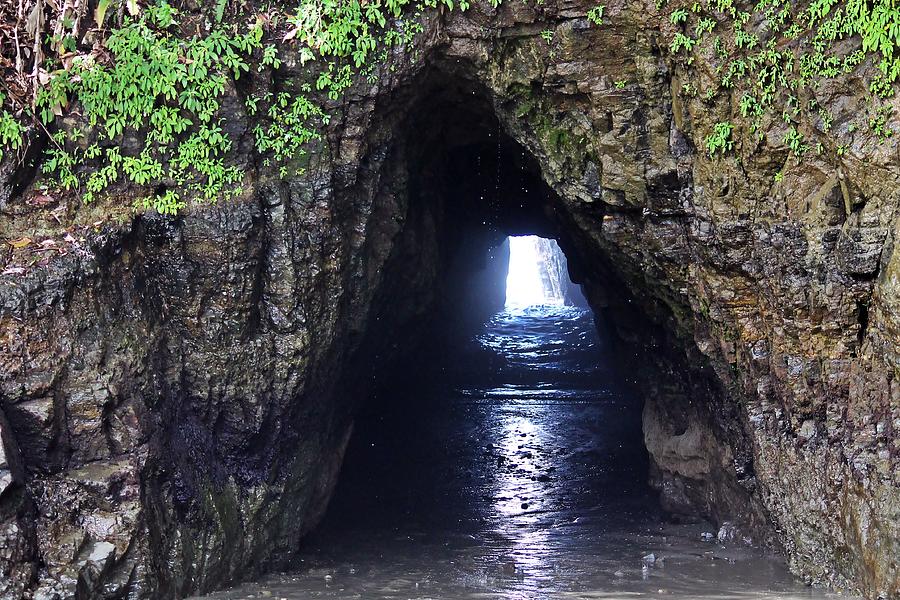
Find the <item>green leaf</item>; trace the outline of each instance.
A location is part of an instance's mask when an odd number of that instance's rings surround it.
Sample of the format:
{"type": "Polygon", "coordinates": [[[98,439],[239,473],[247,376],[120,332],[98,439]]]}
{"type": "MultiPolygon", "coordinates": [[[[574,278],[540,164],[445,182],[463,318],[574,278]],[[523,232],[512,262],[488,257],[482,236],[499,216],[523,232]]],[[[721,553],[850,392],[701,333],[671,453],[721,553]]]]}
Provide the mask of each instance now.
{"type": "Polygon", "coordinates": [[[224,16],[224,13],[228,0],[217,0],[215,11],[215,18],[217,23],[221,22],[224,16]]]}
{"type": "Polygon", "coordinates": [[[106,14],[109,7],[111,3],[111,0],[99,0],[96,8],[94,12],[94,18],[96,23],[98,27],[102,28],[104,23],[106,14]]]}

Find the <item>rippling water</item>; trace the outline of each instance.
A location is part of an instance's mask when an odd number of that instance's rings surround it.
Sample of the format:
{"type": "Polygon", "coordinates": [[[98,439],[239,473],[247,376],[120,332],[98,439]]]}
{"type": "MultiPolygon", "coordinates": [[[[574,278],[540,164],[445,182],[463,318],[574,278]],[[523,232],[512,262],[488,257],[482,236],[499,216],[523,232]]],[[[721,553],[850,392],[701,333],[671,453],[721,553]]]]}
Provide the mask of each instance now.
{"type": "Polygon", "coordinates": [[[639,400],[630,396],[609,367],[609,351],[598,336],[589,312],[567,307],[535,307],[498,313],[471,346],[447,349],[438,370],[410,377],[373,401],[358,424],[334,498],[324,523],[302,547],[294,571],[213,595],[208,598],[498,598],[509,599],[566,598],[829,598],[833,595],[802,586],[791,577],[781,561],[758,550],[703,541],[702,533],[715,531],[708,525],[671,525],[664,520],[647,485],[647,459],[641,441],[639,400]]]}

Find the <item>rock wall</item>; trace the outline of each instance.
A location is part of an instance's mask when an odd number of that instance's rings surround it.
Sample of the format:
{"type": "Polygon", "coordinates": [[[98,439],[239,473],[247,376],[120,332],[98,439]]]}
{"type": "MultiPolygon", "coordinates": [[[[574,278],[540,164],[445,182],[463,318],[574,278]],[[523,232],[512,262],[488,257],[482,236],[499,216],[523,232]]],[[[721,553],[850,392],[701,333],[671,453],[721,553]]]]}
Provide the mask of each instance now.
{"type": "MultiPolygon", "coordinates": [[[[891,598],[899,598],[900,514],[900,389],[896,380],[900,334],[900,256],[894,249],[899,158],[862,134],[837,165],[811,155],[801,164],[787,162],[788,151],[774,134],[739,158],[710,158],[695,149],[697,135],[733,107],[679,99],[680,80],[658,47],[661,27],[650,4],[610,1],[601,28],[586,21],[587,3],[549,0],[538,7],[477,5],[465,14],[426,13],[415,50],[392,55],[373,83],[363,82],[330,110],[333,116],[326,138],[301,176],[280,180],[245,156],[247,183],[240,198],[213,206],[194,206],[176,219],[146,215],[107,226],[44,267],[0,277],[0,597],[175,597],[257,574],[283,560],[323,512],[351,429],[353,410],[374,370],[414,343],[419,326],[438,303],[461,223],[480,220],[558,238],[597,312],[637,311],[649,328],[620,327],[620,336],[646,366],[645,439],[668,507],[741,523],[753,536],[783,547],[793,570],[810,581],[891,598]],[[439,150],[500,143],[503,136],[522,151],[505,163],[535,171],[542,184],[499,170],[451,160],[439,150]],[[472,185],[497,179],[489,196],[458,180],[469,171],[472,185]],[[482,201],[456,206],[448,188],[482,201]],[[530,198],[510,209],[511,194],[530,198]]],[[[852,114],[852,90],[823,90],[844,101],[836,122],[852,114]]],[[[250,126],[237,107],[228,127],[239,135],[250,126]]],[[[12,199],[2,210],[24,222],[21,205],[12,199]]],[[[302,69],[288,62],[280,76],[302,79],[302,69]]]]}

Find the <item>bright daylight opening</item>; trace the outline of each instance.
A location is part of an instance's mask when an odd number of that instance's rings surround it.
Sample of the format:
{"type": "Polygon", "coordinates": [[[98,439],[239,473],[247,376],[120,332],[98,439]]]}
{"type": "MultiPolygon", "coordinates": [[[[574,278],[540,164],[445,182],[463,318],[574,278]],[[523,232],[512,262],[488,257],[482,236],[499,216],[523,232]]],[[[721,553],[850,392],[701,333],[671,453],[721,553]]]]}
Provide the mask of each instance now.
{"type": "Polygon", "coordinates": [[[506,285],[506,307],[523,307],[537,305],[561,305],[565,302],[561,282],[561,275],[559,267],[560,251],[555,241],[533,236],[510,236],[509,240],[510,250],[509,267],[506,285]]]}

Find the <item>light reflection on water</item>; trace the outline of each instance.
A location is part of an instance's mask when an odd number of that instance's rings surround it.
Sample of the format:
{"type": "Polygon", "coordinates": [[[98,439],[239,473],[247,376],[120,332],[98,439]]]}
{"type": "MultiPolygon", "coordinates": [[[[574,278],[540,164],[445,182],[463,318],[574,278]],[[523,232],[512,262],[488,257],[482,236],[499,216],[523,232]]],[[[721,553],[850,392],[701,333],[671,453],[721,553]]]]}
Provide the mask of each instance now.
{"type": "Polygon", "coordinates": [[[795,582],[779,559],[756,550],[701,542],[700,535],[709,525],[673,525],[665,522],[646,483],[648,468],[640,434],[640,404],[619,385],[602,340],[597,334],[589,312],[556,306],[508,310],[496,316],[477,339],[475,348],[464,348],[447,357],[440,374],[429,374],[370,407],[368,417],[360,420],[329,514],[302,549],[294,571],[212,595],[210,599],[277,598],[442,598],[531,600],[555,598],[800,599],[833,597],[795,582]],[[652,552],[657,561],[650,566],[642,558],[652,552]]]}

